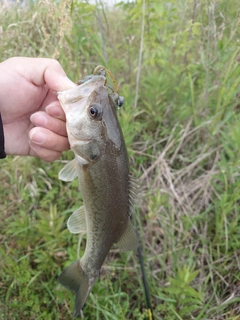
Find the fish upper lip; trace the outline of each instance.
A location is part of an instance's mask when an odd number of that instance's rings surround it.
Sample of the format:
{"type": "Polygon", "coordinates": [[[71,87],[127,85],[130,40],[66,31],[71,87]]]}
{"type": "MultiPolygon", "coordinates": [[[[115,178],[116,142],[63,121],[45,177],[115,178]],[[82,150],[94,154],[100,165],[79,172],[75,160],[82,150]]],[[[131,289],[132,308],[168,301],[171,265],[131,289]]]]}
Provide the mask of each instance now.
{"type": "Polygon", "coordinates": [[[76,86],[66,90],[59,91],[58,90],[57,95],[62,96],[60,95],[65,94],[65,92],[72,89],[76,89],[78,87],[83,87],[90,84],[98,81],[102,79],[103,80],[105,81],[106,79],[107,78],[102,75],[93,75],[93,77],[85,82],[78,86],[76,84],[76,86]]]}
{"type": "Polygon", "coordinates": [[[83,86],[92,82],[95,82],[101,79],[106,80],[106,77],[102,75],[92,75],[94,76],[79,86],[83,86]]]}

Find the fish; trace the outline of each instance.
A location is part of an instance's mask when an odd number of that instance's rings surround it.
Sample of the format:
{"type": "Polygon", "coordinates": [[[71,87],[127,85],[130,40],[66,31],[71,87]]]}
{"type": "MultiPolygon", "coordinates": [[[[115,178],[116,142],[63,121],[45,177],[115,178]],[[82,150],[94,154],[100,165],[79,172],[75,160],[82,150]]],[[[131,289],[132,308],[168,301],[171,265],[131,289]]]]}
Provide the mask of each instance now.
{"type": "Polygon", "coordinates": [[[58,93],[58,98],[66,116],[66,125],[70,146],[75,156],[59,173],[59,180],[70,181],[78,177],[79,187],[83,200],[83,205],[72,214],[67,222],[69,231],[76,234],[81,233],[87,233],[86,247],[83,256],[69,266],[60,274],[59,279],[60,284],[75,293],[74,317],[81,315],[83,307],[99,275],[100,270],[109,251],[114,243],[122,251],[136,250],[138,246],[138,239],[131,221],[137,189],[135,180],[131,177],[127,150],[117,114],[117,106],[123,104],[123,98],[114,93],[109,93],[109,89],[106,83],[106,78],[102,72],[91,76],[80,82],[80,85],[58,93]]]}

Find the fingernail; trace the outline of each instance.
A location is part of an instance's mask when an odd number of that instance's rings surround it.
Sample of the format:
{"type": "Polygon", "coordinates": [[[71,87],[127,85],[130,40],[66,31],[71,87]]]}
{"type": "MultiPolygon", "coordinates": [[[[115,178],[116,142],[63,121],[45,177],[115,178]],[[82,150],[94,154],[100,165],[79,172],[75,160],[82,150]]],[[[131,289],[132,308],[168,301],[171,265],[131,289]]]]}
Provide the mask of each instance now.
{"type": "Polygon", "coordinates": [[[46,134],[41,131],[36,131],[36,130],[32,132],[30,132],[29,137],[32,143],[33,142],[35,144],[39,144],[39,145],[44,143],[45,142],[47,137],[46,138],[46,134]]]}
{"type": "Polygon", "coordinates": [[[51,115],[55,117],[60,117],[62,113],[61,112],[61,108],[57,106],[54,105],[50,106],[52,105],[46,107],[46,112],[50,115],[51,115]]]}
{"type": "Polygon", "coordinates": [[[47,124],[47,119],[43,113],[38,113],[40,112],[33,114],[30,116],[30,121],[36,125],[36,126],[40,126],[45,127],[47,124]]]}

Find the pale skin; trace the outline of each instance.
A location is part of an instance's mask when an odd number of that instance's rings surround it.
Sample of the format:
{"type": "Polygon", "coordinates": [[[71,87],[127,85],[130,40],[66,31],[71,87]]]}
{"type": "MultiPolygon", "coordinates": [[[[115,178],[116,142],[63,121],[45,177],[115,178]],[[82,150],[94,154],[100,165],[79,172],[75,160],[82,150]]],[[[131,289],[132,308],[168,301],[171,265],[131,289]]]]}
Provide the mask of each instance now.
{"type": "Polygon", "coordinates": [[[67,136],[65,121],[65,115],[57,98],[57,91],[61,91],[69,89],[75,85],[66,75],[60,64],[55,59],[15,57],[0,63],[0,110],[2,118],[5,140],[5,150],[7,155],[16,155],[33,156],[38,157],[46,161],[53,161],[57,159],[61,156],[62,152],[69,149],[69,144],[67,136]]]}

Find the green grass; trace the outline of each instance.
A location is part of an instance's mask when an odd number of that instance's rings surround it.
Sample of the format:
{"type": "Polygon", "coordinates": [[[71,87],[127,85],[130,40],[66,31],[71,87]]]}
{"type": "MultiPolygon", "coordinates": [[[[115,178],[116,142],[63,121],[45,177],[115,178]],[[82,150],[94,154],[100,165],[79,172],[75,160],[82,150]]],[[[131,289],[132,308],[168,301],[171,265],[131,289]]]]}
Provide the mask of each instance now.
{"type": "MultiPolygon", "coordinates": [[[[23,6],[5,8],[0,4],[0,61],[16,55],[39,57],[53,57],[58,59],[71,79],[75,81],[92,72],[97,65],[103,64],[115,75],[119,88],[119,93],[125,97],[124,107],[118,112],[128,149],[132,171],[142,187],[142,194],[137,203],[136,214],[143,246],[145,265],[155,320],[225,319],[238,320],[240,316],[240,211],[239,207],[240,193],[239,170],[240,166],[239,91],[240,73],[239,20],[240,8],[237,0],[196,1],[192,0],[146,1],[142,61],[139,66],[139,55],[142,21],[142,2],[122,4],[112,10],[92,5],[64,0],[60,2],[42,1],[23,6]],[[140,66],[141,70],[137,108],[133,109],[136,91],[136,75],[140,66]]],[[[73,154],[65,152],[61,160],[49,164],[38,159],[19,157],[2,159],[0,175],[1,186],[0,263],[0,319],[72,319],[74,296],[59,285],[57,279],[62,270],[77,258],[78,236],[70,234],[66,228],[66,219],[83,201],[77,189],[77,182],[65,183],[58,180],[58,172],[73,154]]],[[[85,319],[148,319],[139,263],[136,254],[111,250],[84,309],[85,319]]],[[[85,238],[82,243],[80,255],[84,252],[85,238]]]]}

